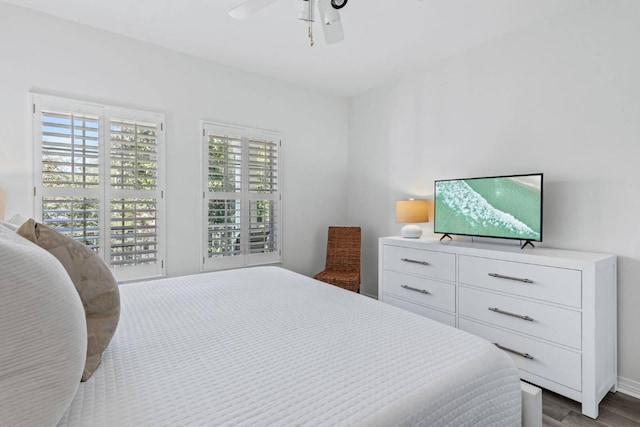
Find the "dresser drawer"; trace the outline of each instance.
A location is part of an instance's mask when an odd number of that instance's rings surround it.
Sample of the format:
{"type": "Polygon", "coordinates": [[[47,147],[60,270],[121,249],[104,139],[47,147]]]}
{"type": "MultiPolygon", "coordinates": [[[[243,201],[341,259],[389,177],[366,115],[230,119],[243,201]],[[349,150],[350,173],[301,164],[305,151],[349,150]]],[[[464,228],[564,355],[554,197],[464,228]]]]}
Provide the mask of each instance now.
{"type": "Polygon", "coordinates": [[[576,311],[533,302],[470,288],[463,286],[459,286],[459,315],[472,318],[499,326],[578,349],[581,349],[581,313],[576,311]]]}
{"type": "Polygon", "coordinates": [[[459,318],[459,328],[484,338],[492,342],[521,353],[529,355],[531,359],[509,352],[519,369],[581,392],[582,385],[581,376],[581,356],[580,352],[575,352],[506,331],[465,319],[459,318]]]}
{"type": "Polygon", "coordinates": [[[456,267],[455,254],[444,253],[440,252],[384,245],[384,269],[405,273],[420,275],[453,282],[455,279],[456,267]]]}
{"type": "Polygon", "coordinates": [[[500,260],[461,255],[459,255],[459,283],[472,285],[494,290],[570,306],[580,308],[582,295],[581,290],[581,272],[576,270],[552,267],[500,260]]]}
{"type": "Polygon", "coordinates": [[[395,296],[423,305],[429,306],[454,313],[455,311],[455,284],[443,282],[431,279],[399,273],[393,271],[385,270],[383,280],[384,285],[383,292],[395,296]]]}
{"type": "Polygon", "coordinates": [[[397,298],[388,294],[384,294],[380,299],[384,302],[420,315],[454,327],[456,326],[455,316],[452,314],[445,313],[441,311],[433,309],[397,298]]]}

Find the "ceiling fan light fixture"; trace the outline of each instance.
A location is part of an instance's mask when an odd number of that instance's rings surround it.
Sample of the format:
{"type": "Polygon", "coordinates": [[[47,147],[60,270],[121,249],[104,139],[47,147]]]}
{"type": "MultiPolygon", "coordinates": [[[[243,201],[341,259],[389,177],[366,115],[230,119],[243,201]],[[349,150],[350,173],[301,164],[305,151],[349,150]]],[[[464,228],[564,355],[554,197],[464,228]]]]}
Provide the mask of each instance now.
{"type": "Polygon", "coordinates": [[[309,22],[314,22],[314,18],[315,0],[300,0],[300,7],[298,17],[298,19],[309,22]]]}
{"type": "Polygon", "coordinates": [[[333,9],[340,9],[344,7],[347,3],[348,0],[331,0],[331,5],[333,9]]]}
{"type": "Polygon", "coordinates": [[[331,4],[331,0],[318,0],[318,6],[322,20],[323,25],[334,25],[340,21],[340,15],[338,10],[334,9],[331,4]]]}
{"type": "MultiPolygon", "coordinates": [[[[326,44],[332,44],[344,40],[344,36],[339,9],[343,8],[346,4],[348,0],[299,0],[299,11],[298,18],[306,23],[308,36],[310,45],[314,46],[313,29],[313,25],[316,11],[315,8],[317,2],[321,26],[326,44]]],[[[237,0],[241,3],[228,11],[229,15],[237,19],[244,19],[280,0],[237,0]]]]}

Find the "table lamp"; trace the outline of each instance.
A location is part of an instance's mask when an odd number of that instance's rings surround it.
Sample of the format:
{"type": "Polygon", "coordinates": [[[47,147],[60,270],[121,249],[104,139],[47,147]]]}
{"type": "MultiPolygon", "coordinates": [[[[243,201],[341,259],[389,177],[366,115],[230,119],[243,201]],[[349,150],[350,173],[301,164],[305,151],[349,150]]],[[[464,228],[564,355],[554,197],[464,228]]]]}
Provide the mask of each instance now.
{"type": "Polygon", "coordinates": [[[396,201],[396,222],[401,223],[408,223],[401,229],[401,236],[405,238],[419,238],[422,234],[422,228],[413,223],[429,222],[428,209],[429,204],[428,200],[422,200],[410,199],[396,201]]]}

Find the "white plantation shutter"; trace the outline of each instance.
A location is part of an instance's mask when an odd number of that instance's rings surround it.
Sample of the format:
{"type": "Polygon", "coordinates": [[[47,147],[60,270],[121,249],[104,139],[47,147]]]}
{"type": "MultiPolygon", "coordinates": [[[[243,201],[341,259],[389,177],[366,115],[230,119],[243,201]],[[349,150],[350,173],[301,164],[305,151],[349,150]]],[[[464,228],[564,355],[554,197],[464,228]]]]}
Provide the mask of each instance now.
{"type": "Polygon", "coordinates": [[[136,198],[128,198],[111,198],[110,203],[110,210],[111,214],[110,221],[110,254],[112,266],[141,265],[158,262],[158,236],[156,223],[157,219],[157,210],[156,199],[136,198]]]}
{"type": "Polygon", "coordinates": [[[203,198],[206,235],[203,256],[203,269],[225,268],[276,262],[281,261],[280,238],[281,226],[280,215],[281,203],[278,182],[278,159],[280,140],[280,134],[203,122],[204,169],[205,175],[203,198]]]}
{"type": "Polygon", "coordinates": [[[163,143],[162,115],[109,107],[41,95],[34,95],[34,135],[36,151],[36,175],[34,192],[36,199],[36,217],[58,231],[88,245],[105,260],[118,280],[125,280],[162,275],[164,252],[161,228],[163,209],[161,154],[163,143]]]}
{"type": "Polygon", "coordinates": [[[234,129],[211,129],[206,133],[207,171],[206,194],[205,198],[207,225],[207,258],[215,261],[222,267],[230,267],[242,265],[241,255],[243,255],[241,245],[242,225],[242,139],[241,134],[234,129]]]}
{"type": "Polygon", "coordinates": [[[208,199],[208,253],[211,258],[233,257],[242,255],[241,246],[241,201],[238,199],[208,199]]]}
{"type": "Polygon", "coordinates": [[[109,234],[110,262],[113,267],[125,270],[132,270],[137,275],[148,277],[161,274],[162,261],[158,217],[162,194],[159,188],[159,139],[162,124],[160,118],[154,115],[131,114],[125,115],[116,110],[108,110],[106,116],[109,126],[109,156],[110,160],[108,197],[110,215],[109,234]]]}
{"type": "Polygon", "coordinates": [[[67,112],[58,112],[50,110],[43,110],[41,115],[42,149],[42,174],[43,186],[47,187],[68,188],[98,188],[100,171],[99,166],[99,117],[95,115],[67,112]]]}
{"type": "Polygon", "coordinates": [[[248,138],[248,171],[249,181],[248,185],[249,199],[249,218],[248,223],[249,229],[248,255],[271,254],[278,250],[277,244],[279,229],[277,225],[280,214],[279,210],[278,173],[278,150],[279,140],[274,141],[266,138],[248,138]]]}
{"type": "Polygon", "coordinates": [[[87,245],[100,255],[104,254],[103,241],[104,235],[101,224],[103,206],[101,196],[101,177],[103,166],[100,153],[102,149],[101,138],[102,130],[99,109],[84,105],[79,106],[63,102],[56,102],[53,108],[40,108],[34,111],[34,133],[39,161],[36,162],[36,211],[40,214],[35,217],[59,232],[87,245]]]}
{"type": "Polygon", "coordinates": [[[59,232],[85,244],[96,252],[101,253],[101,234],[100,221],[101,215],[100,210],[101,204],[100,199],[96,198],[80,197],[54,197],[44,196],[40,198],[42,209],[42,222],[46,225],[54,229],[59,232]]]}
{"type": "Polygon", "coordinates": [[[209,192],[234,194],[242,191],[242,138],[240,134],[209,131],[207,144],[208,157],[208,181],[207,186],[209,192]]]}

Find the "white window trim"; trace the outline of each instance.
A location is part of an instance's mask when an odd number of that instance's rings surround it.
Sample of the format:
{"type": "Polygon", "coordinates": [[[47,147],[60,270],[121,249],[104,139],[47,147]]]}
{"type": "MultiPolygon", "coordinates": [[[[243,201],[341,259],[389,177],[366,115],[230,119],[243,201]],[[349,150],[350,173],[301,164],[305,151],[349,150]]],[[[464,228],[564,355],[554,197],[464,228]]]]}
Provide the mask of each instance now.
{"type": "MultiPolygon", "coordinates": [[[[199,129],[201,150],[201,168],[200,172],[202,205],[200,222],[201,226],[201,271],[208,271],[283,263],[283,209],[282,194],[283,182],[282,159],[282,143],[283,137],[281,132],[260,129],[205,120],[201,120],[199,129]],[[276,201],[278,214],[276,218],[276,227],[279,234],[277,240],[277,251],[264,254],[248,254],[244,252],[247,245],[242,245],[241,255],[230,257],[208,258],[208,202],[209,198],[208,185],[208,147],[207,128],[213,128],[222,132],[235,133],[242,137],[243,147],[245,147],[249,138],[261,138],[274,141],[279,141],[278,152],[278,192],[271,194],[260,194],[258,198],[276,201]]],[[[241,234],[247,236],[249,224],[248,218],[249,210],[243,206],[250,200],[247,183],[248,169],[243,162],[242,175],[243,186],[240,193],[228,193],[240,198],[243,204],[242,211],[241,234]]]]}
{"type": "MultiPolygon", "coordinates": [[[[141,280],[164,276],[167,243],[166,222],[166,206],[165,183],[166,170],[165,161],[166,156],[165,131],[164,127],[165,119],[164,114],[138,110],[37,93],[31,93],[33,109],[32,126],[32,137],[34,172],[34,218],[40,222],[42,218],[42,197],[48,193],[73,196],[91,194],[102,201],[100,214],[101,222],[99,235],[103,236],[98,255],[110,266],[109,212],[108,201],[119,194],[125,195],[127,190],[115,190],[106,184],[110,181],[109,168],[106,160],[101,161],[99,171],[100,188],[94,189],[57,188],[52,190],[42,186],[42,109],[58,109],[70,112],[96,115],[100,116],[100,127],[103,131],[100,137],[100,159],[108,159],[109,136],[109,119],[115,115],[122,117],[124,115],[129,119],[158,123],[161,127],[156,137],[158,151],[156,165],[157,169],[157,189],[149,191],[148,195],[156,198],[156,217],[159,242],[157,254],[159,259],[156,263],[131,267],[109,267],[118,282],[141,280]]],[[[140,193],[144,190],[132,190],[140,193]]]]}

